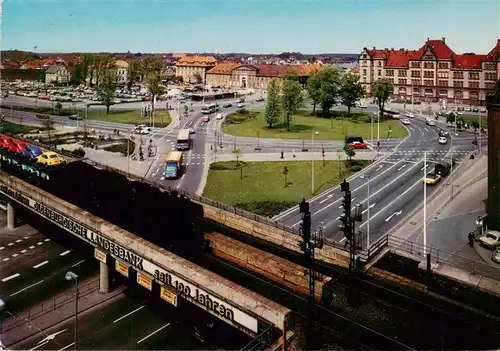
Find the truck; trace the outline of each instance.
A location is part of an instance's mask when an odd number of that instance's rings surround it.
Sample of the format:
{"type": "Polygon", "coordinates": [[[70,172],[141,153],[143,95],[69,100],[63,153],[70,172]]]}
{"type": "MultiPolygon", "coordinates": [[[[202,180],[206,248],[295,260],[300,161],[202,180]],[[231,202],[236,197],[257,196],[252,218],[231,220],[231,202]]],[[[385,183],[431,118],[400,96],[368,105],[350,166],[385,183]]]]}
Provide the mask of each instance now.
{"type": "Polygon", "coordinates": [[[444,177],[448,175],[450,173],[451,167],[450,163],[446,162],[441,162],[437,164],[436,163],[434,173],[437,174],[438,174],[444,177]]]}
{"type": "Polygon", "coordinates": [[[180,130],[178,135],[177,137],[177,141],[176,146],[177,150],[189,150],[191,146],[191,134],[189,129],[183,129],[181,130],[180,130]]]}
{"type": "Polygon", "coordinates": [[[165,162],[164,169],[164,177],[167,179],[176,179],[180,177],[182,173],[183,163],[183,156],[182,152],[178,151],[170,151],[167,155],[165,162]]]}

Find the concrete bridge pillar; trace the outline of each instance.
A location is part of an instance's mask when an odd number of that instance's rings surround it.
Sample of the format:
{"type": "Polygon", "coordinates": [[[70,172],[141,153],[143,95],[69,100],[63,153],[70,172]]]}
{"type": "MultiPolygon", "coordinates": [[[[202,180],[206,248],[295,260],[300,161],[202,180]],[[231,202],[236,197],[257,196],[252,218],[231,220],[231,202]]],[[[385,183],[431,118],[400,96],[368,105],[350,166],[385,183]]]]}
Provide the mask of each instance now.
{"type": "Polygon", "coordinates": [[[13,201],[9,200],[8,202],[7,200],[7,229],[12,230],[13,230],[16,228],[16,224],[15,209],[13,201]]]}
{"type": "Polygon", "coordinates": [[[110,288],[109,268],[106,263],[100,262],[100,287],[99,291],[104,294],[109,293],[110,289],[110,288]]]}

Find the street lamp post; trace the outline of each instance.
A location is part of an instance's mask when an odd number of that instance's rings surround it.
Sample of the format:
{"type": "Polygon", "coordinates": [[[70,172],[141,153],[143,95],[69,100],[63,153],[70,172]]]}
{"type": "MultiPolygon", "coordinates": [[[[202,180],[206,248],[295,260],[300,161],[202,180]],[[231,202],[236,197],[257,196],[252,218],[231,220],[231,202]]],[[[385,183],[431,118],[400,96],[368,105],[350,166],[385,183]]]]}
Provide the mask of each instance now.
{"type": "Polygon", "coordinates": [[[361,177],[362,178],[367,178],[367,250],[369,250],[370,246],[370,190],[371,176],[367,174],[366,174],[361,177]]]}
{"type": "Polygon", "coordinates": [[[312,134],[312,188],[311,190],[313,195],[315,191],[315,173],[314,175],[315,169],[315,164],[314,159],[315,155],[314,142],[314,135],[318,135],[320,133],[316,131],[313,131],[312,134]]]}
{"type": "Polygon", "coordinates": [[[68,271],[65,276],[65,279],[69,281],[74,280],[75,282],[76,295],[75,296],[75,314],[74,333],[74,349],[77,350],[78,334],[78,300],[79,296],[78,285],[79,284],[78,275],[70,271],[68,271]]]}

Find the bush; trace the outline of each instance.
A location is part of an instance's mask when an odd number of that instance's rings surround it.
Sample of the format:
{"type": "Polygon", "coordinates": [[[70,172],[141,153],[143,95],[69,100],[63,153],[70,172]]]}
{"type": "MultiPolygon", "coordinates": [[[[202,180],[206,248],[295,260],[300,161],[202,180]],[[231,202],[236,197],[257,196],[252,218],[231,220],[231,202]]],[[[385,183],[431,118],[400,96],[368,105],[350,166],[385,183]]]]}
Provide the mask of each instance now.
{"type": "Polygon", "coordinates": [[[290,201],[256,201],[254,202],[250,202],[246,203],[236,204],[235,207],[240,208],[249,212],[268,217],[272,217],[282,212],[287,209],[292,207],[296,205],[296,202],[290,201]]]}
{"type": "Polygon", "coordinates": [[[79,148],[74,150],[73,151],[72,153],[76,156],[80,157],[84,157],[85,155],[85,150],[83,148],[79,148]]]}
{"type": "Polygon", "coordinates": [[[257,117],[259,113],[255,111],[249,111],[245,109],[241,109],[227,116],[225,120],[225,123],[230,124],[238,124],[246,122],[249,119],[253,119],[257,117]]]}
{"type": "Polygon", "coordinates": [[[241,161],[240,160],[239,164],[235,161],[227,161],[225,162],[215,162],[211,164],[210,165],[210,170],[223,170],[221,171],[228,170],[235,170],[240,169],[240,168],[245,166],[245,162],[241,161]]]}

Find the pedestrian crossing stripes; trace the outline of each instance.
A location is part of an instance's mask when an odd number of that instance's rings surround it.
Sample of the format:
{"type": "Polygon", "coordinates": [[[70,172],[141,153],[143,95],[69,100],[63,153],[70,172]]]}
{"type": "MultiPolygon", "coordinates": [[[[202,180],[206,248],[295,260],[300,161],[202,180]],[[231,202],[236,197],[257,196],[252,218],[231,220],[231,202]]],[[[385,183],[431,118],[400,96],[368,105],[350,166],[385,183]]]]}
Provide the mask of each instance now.
{"type": "MultiPolygon", "coordinates": [[[[450,153],[451,152],[448,150],[431,150],[427,151],[423,150],[398,150],[393,153],[393,154],[402,155],[410,155],[415,154],[422,155],[423,157],[424,152],[427,152],[427,154],[438,154],[445,155],[450,153]]],[[[453,150],[455,151],[451,151],[452,154],[457,155],[469,155],[472,151],[471,149],[470,151],[464,150],[453,150]]]]}

